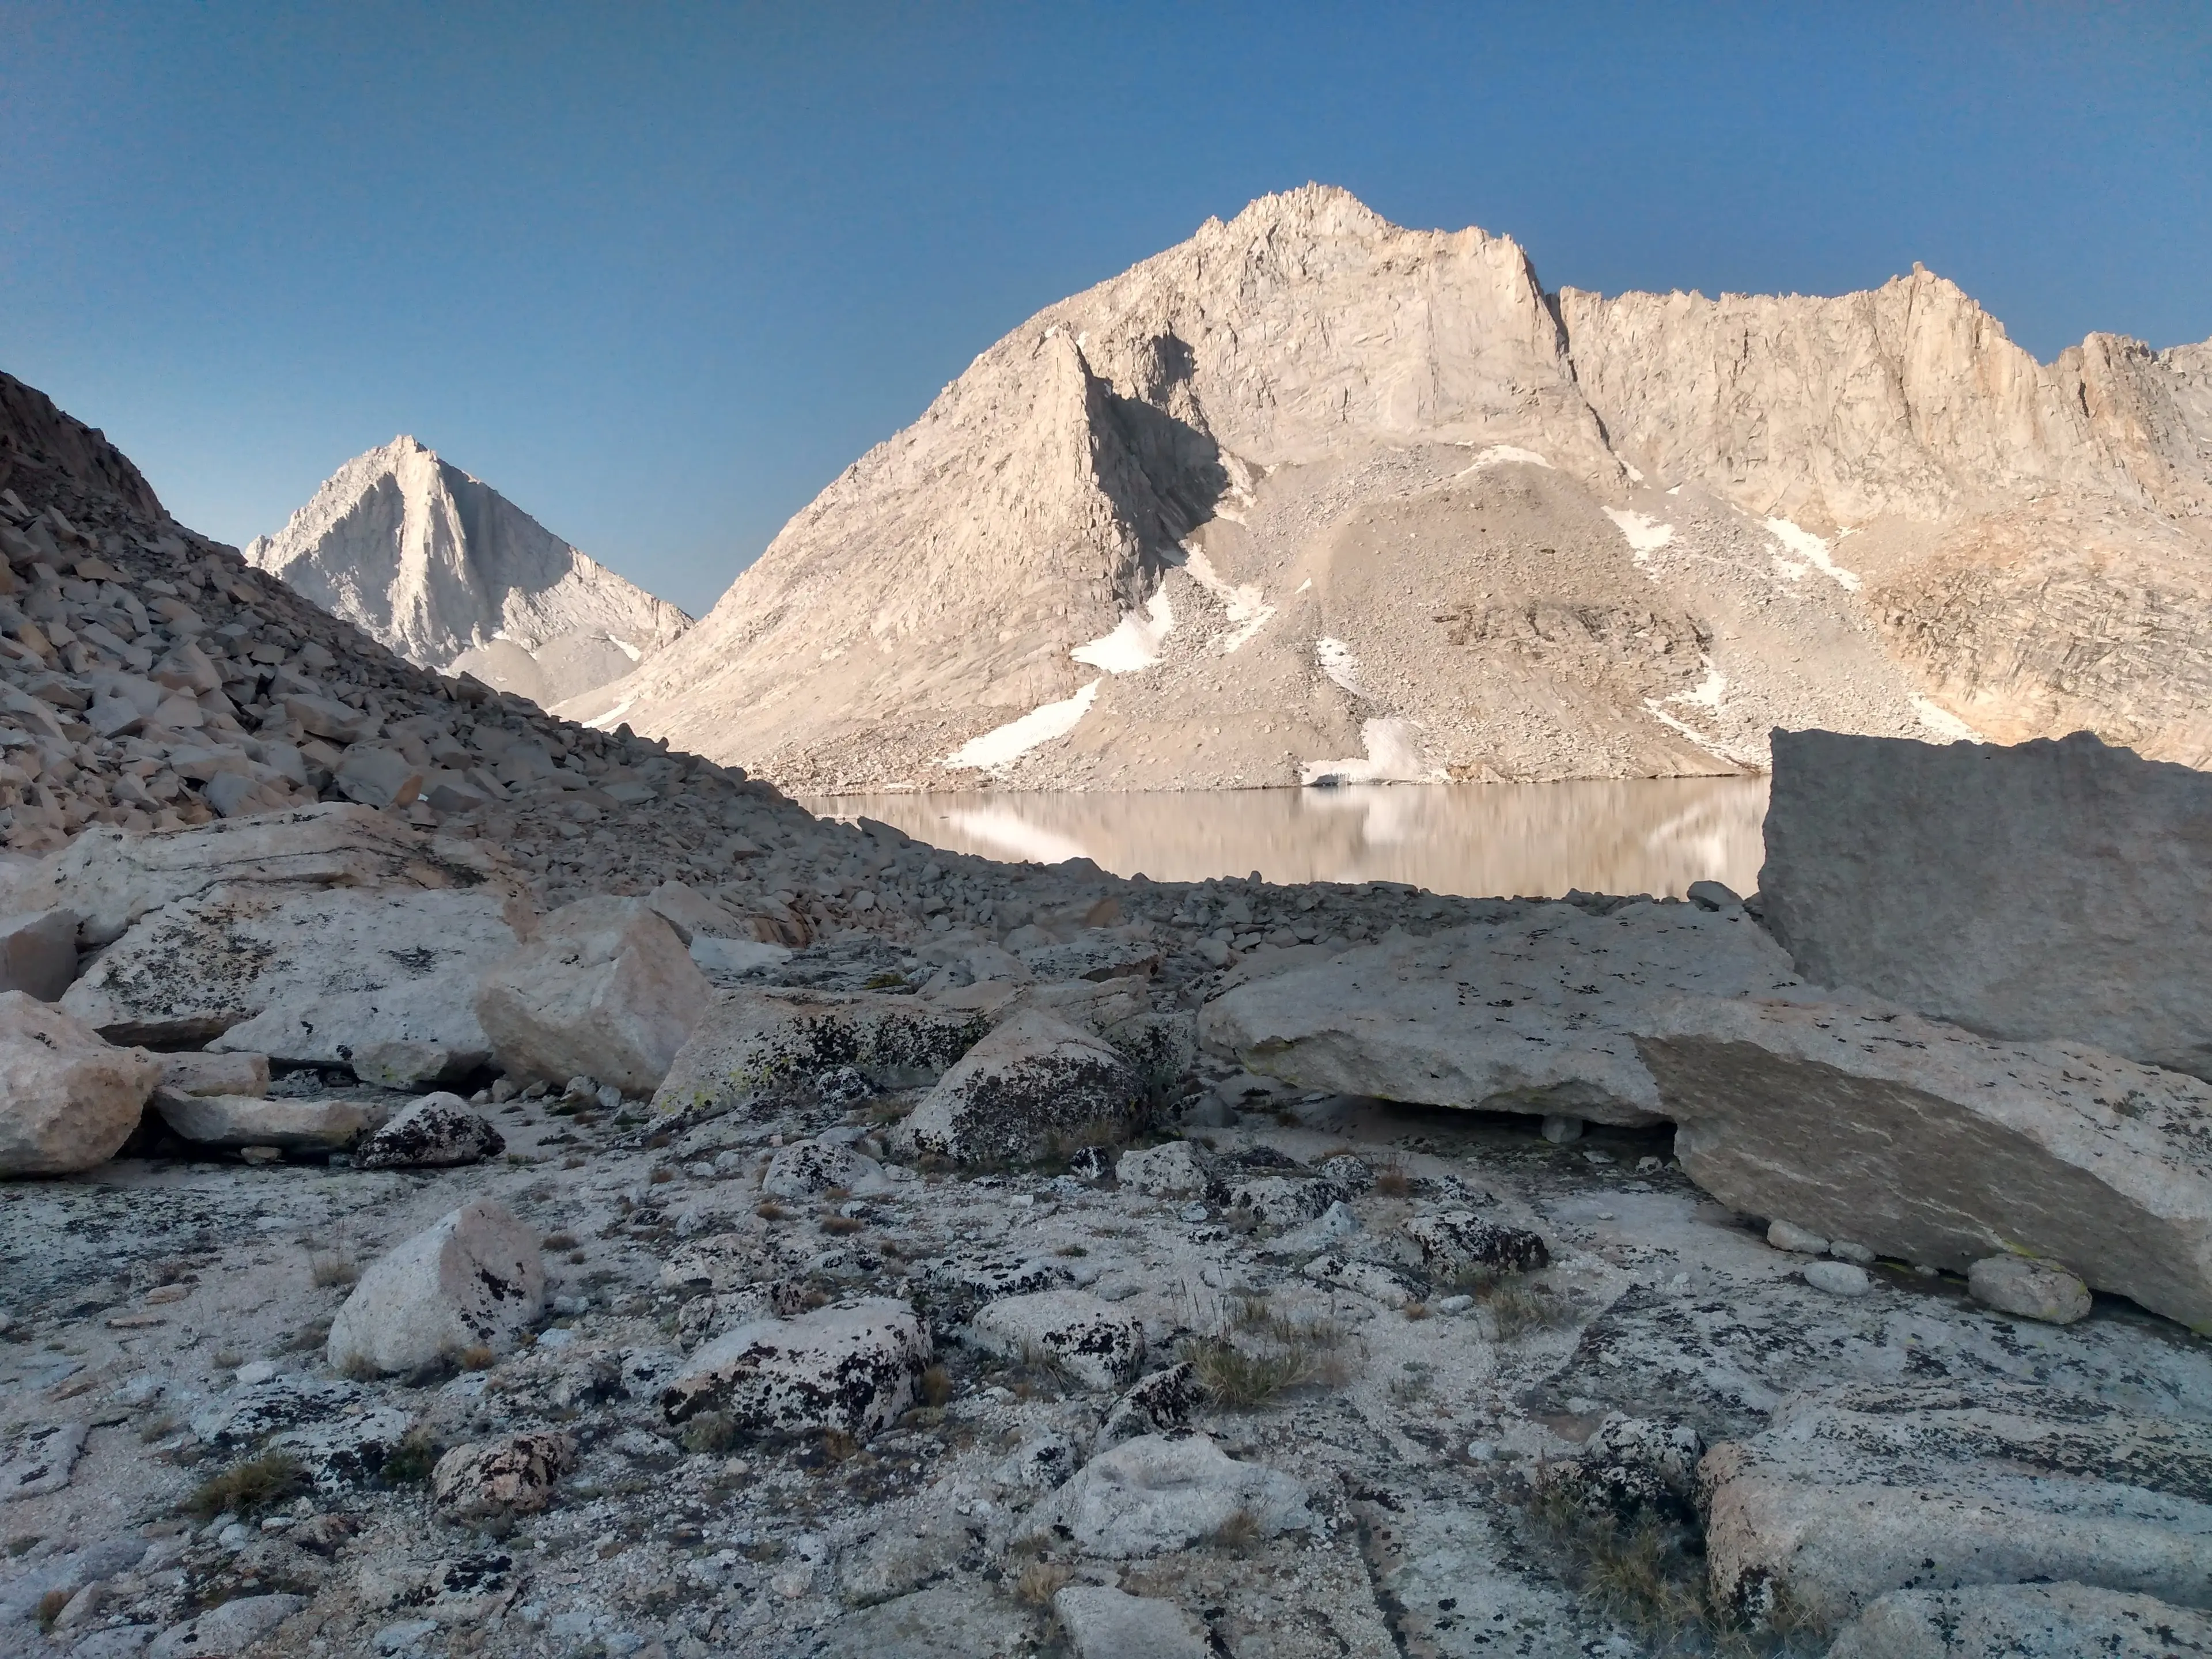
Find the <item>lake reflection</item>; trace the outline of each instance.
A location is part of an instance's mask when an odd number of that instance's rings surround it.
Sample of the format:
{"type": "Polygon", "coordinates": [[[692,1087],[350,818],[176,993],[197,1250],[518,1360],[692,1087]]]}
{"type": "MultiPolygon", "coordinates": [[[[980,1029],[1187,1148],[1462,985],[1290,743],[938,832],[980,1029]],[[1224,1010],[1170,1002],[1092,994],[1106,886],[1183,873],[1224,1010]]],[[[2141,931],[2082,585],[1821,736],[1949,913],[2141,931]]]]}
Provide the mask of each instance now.
{"type": "Polygon", "coordinates": [[[1692,881],[1712,878],[1744,894],[1756,888],[1768,781],[1762,776],[1486,785],[1364,785],[1340,788],[1126,793],[882,793],[815,799],[803,803],[821,817],[877,818],[932,845],[1000,860],[1051,863],[1081,855],[1116,873],[1181,882],[1257,872],[1272,882],[1392,880],[1457,895],[1555,896],[1571,890],[1680,896],[1692,881]]]}

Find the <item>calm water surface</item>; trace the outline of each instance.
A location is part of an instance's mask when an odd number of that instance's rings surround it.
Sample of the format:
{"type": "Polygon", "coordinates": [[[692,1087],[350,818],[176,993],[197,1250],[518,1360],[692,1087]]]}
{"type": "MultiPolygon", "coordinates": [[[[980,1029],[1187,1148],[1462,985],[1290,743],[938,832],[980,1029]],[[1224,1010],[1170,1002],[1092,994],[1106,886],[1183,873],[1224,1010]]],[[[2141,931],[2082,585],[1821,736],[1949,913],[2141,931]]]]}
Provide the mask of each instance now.
{"type": "Polygon", "coordinates": [[[933,846],[1000,860],[1051,863],[1081,855],[1116,873],[1180,881],[1258,872],[1273,882],[1393,880],[1457,895],[1555,896],[1571,889],[1678,896],[1696,879],[1715,878],[1745,894],[1756,888],[1767,786],[1764,776],[1488,785],[1364,785],[1340,788],[1127,793],[881,793],[814,799],[803,803],[823,817],[878,819],[933,846]]]}

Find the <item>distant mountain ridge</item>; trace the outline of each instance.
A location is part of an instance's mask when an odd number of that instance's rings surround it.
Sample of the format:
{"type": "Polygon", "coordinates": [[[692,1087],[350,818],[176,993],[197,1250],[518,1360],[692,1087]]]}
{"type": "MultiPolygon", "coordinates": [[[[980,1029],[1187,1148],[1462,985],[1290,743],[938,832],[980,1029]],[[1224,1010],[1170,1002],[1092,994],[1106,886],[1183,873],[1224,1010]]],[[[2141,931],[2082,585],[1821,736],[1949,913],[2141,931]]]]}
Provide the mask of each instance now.
{"type": "Polygon", "coordinates": [[[2102,334],[2040,365],[1956,286],[1919,268],[1872,291],[1827,297],[1549,292],[1510,238],[1396,228],[1339,189],[1310,186],[1273,197],[1028,321],[981,354],[910,426],[860,458],[793,519],[696,628],[627,677],[562,707],[756,769],[790,789],[1200,787],[1361,777],[1530,779],[1726,771],[1763,765],[1771,726],[2011,740],[2083,726],[2163,758],[2212,762],[2212,342],[2161,351],[2102,334]]]}
{"type": "Polygon", "coordinates": [[[403,435],[342,465],[275,536],[258,537],[245,550],[246,559],[420,665],[475,676],[547,705],[620,677],[684,634],[691,619],[555,536],[489,486],[451,465],[411,436],[403,435]]]}

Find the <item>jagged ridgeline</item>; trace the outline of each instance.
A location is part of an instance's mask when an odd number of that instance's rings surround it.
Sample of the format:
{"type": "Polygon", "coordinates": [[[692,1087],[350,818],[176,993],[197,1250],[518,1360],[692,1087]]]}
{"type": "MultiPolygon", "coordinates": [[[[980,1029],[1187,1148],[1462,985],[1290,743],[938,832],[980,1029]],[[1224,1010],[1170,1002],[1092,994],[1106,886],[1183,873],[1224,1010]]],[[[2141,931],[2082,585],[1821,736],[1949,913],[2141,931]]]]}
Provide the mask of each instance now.
{"type": "Polygon", "coordinates": [[[1312,186],[1274,197],[1030,319],[976,358],[911,426],[860,459],[795,517],[695,630],[623,679],[563,707],[578,719],[613,718],[797,788],[1000,784],[1109,788],[1293,784],[1321,776],[1529,780],[1717,773],[1764,766],[1772,725],[1906,737],[2020,739],[2085,728],[2157,757],[2204,763],[2212,559],[2212,346],[2160,350],[2103,334],[2040,365],[1958,287],[1925,270],[1839,298],[1553,292],[1510,239],[1394,227],[1341,191],[1312,186]]]}
{"type": "Polygon", "coordinates": [[[256,538],[245,550],[247,560],[419,666],[463,673],[547,706],[623,676],[688,629],[691,619],[562,541],[488,485],[448,463],[412,437],[402,435],[342,466],[276,535],[256,538]]]}

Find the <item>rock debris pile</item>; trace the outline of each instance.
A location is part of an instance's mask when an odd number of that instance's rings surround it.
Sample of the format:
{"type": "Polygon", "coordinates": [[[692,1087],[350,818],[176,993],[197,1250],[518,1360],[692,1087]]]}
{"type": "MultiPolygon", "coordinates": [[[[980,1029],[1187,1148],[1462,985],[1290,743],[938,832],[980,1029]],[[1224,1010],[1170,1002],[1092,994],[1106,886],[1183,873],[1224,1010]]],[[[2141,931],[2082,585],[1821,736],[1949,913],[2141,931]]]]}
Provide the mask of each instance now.
{"type": "MultiPolygon", "coordinates": [[[[1917,810],[1809,785],[1780,743],[1767,894],[1461,900],[1396,887],[1118,881],[1086,865],[1001,866],[808,815],[744,775],[409,665],[173,525],[103,440],[7,382],[6,863],[0,968],[0,1647],[33,1656],[999,1656],[2183,1653],[2204,1650],[2212,1594],[2211,1088],[2188,1067],[2187,1009],[2161,990],[2199,916],[2130,954],[2063,846],[2045,848],[2073,912],[2020,924],[2046,951],[2096,927],[2077,1030],[2039,960],[2034,1031],[1990,1026],[1992,939],[1874,987],[1832,970],[1870,947],[1805,857],[1875,862],[1917,810]]],[[[1899,752],[1944,812],[1984,816],[2057,745],[1899,752]]],[[[2165,771],[2100,750],[2095,767],[2154,790],[2165,771]]],[[[2194,893],[2189,846],[2160,849],[2166,891],[2194,893]]]]}

